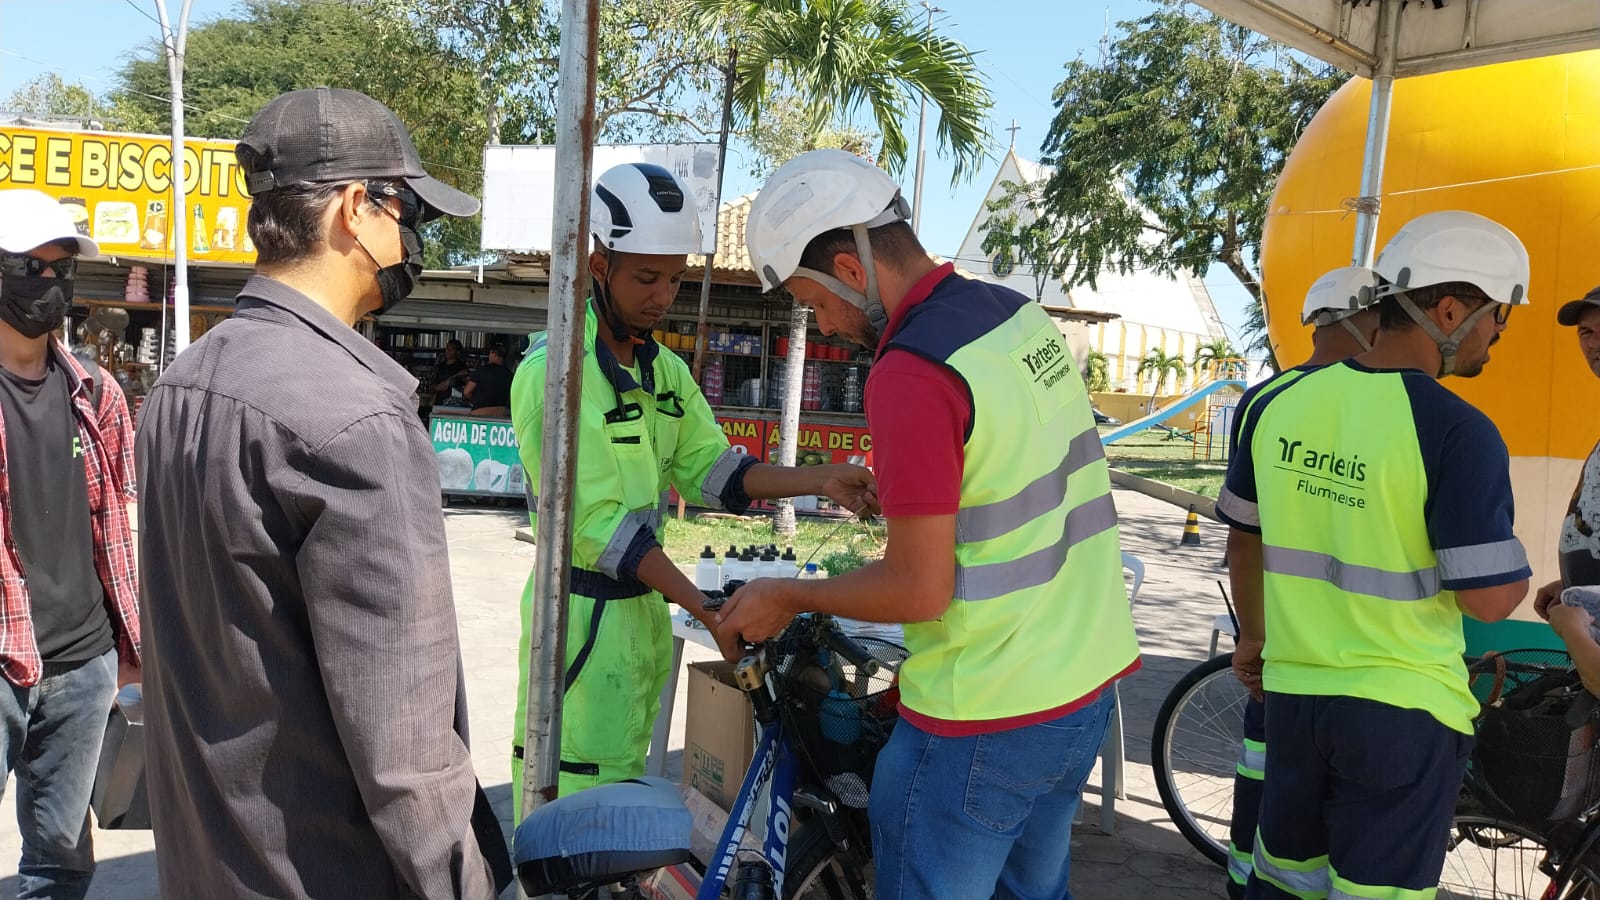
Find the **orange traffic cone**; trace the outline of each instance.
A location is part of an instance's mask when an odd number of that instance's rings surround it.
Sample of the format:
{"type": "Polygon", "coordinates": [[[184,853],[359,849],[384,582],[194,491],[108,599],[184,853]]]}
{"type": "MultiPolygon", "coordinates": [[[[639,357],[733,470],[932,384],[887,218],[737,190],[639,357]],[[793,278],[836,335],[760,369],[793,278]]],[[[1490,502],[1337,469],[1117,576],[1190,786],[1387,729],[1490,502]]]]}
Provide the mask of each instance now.
{"type": "Polygon", "coordinates": [[[1201,545],[1198,515],[1194,505],[1190,504],[1180,546],[1197,546],[1201,545]]]}

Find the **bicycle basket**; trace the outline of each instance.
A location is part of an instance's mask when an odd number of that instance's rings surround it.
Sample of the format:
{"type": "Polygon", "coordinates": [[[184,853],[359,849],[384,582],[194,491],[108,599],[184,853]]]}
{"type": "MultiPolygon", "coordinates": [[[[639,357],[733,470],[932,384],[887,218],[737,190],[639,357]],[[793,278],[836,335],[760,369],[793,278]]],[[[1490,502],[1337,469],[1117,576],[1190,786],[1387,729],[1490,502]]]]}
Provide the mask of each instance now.
{"type": "Polygon", "coordinates": [[[1521,650],[1492,654],[1472,664],[1475,688],[1482,685],[1484,677],[1494,678],[1476,724],[1476,741],[1472,761],[1475,784],[1504,817],[1533,824],[1571,819],[1600,801],[1600,735],[1596,698],[1585,690],[1566,653],[1548,650],[1521,650]]]}
{"type": "Polygon", "coordinates": [[[780,709],[784,722],[812,775],[836,795],[841,803],[856,809],[865,808],[877,754],[885,746],[898,718],[897,671],[908,655],[904,648],[889,642],[856,636],[853,641],[879,661],[880,670],[871,676],[833,653],[801,650],[785,655],[778,667],[783,703],[780,709]]]}

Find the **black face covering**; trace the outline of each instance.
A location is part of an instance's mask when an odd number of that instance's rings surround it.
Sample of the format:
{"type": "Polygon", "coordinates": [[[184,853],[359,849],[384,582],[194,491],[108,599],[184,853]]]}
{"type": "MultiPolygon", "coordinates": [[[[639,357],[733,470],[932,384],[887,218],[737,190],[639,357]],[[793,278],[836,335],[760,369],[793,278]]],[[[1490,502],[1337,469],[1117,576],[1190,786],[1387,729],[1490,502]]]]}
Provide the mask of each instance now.
{"type": "Polygon", "coordinates": [[[68,309],[73,291],[73,284],[70,280],[32,276],[9,276],[0,283],[0,319],[28,338],[36,338],[60,328],[68,309]]]}
{"type": "Polygon", "coordinates": [[[380,316],[389,311],[412,292],[423,269],[423,249],[420,237],[415,230],[403,224],[397,224],[405,256],[400,262],[383,267],[360,240],[356,241],[379,268],[375,276],[380,291],[381,305],[372,315],[380,316]]]}

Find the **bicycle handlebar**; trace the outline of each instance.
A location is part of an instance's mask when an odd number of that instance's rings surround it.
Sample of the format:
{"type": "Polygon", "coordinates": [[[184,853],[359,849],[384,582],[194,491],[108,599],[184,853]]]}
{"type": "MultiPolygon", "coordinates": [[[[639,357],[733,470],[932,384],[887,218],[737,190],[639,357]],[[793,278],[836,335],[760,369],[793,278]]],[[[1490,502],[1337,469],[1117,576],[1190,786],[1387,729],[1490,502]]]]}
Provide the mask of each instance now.
{"type": "Polygon", "coordinates": [[[882,666],[877,659],[848,636],[830,624],[821,631],[822,640],[828,648],[856,666],[867,676],[876,675],[882,666]]]}
{"type": "MultiPolygon", "coordinates": [[[[818,633],[823,644],[869,676],[877,674],[881,668],[881,664],[877,658],[846,635],[830,620],[827,625],[819,628],[818,633]]],[[[745,582],[737,580],[731,580],[725,584],[722,590],[704,592],[703,608],[710,613],[720,610],[725,603],[745,582]]],[[[752,650],[759,645],[745,643],[746,649],[752,650]]]]}

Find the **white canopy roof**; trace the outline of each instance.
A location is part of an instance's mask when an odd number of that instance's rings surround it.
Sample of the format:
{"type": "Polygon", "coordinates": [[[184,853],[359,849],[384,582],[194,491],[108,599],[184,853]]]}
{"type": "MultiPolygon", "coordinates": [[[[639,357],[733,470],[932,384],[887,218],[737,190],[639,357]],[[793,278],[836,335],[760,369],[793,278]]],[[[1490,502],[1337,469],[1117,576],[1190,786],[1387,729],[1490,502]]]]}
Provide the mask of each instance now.
{"type": "Polygon", "coordinates": [[[1401,2],[1394,74],[1402,77],[1600,47],[1600,0],[1194,0],[1202,7],[1316,58],[1363,77],[1373,78],[1379,62],[1378,27],[1383,5],[1401,2]]]}

